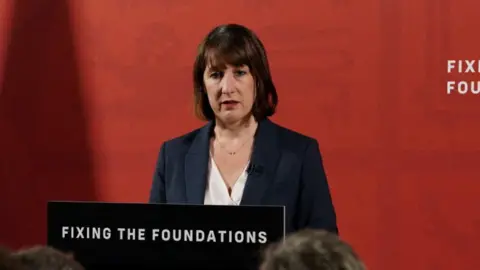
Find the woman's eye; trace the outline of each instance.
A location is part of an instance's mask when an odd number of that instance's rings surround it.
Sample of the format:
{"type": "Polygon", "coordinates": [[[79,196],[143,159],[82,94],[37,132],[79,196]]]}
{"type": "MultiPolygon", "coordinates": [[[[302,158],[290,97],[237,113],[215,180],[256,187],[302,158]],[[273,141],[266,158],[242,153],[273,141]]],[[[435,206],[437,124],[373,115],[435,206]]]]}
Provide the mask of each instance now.
{"type": "Polygon", "coordinates": [[[210,77],[216,79],[221,77],[221,73],[219,72],[214,72],[210,74],[210,77]]]}
{"type": "Polygon", "coordinates": [[[242,70],[239,70],[234,73],[238,76],[242,76],[246,74],[246,72],[242,70]]]}

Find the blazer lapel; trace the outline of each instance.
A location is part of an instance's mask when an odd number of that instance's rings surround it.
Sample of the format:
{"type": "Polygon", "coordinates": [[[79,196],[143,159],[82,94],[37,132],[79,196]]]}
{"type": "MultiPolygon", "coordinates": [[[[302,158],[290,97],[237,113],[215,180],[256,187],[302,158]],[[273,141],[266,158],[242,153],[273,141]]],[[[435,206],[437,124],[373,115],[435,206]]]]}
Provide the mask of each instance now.
{"type": "Polygon", "coordinates": [[[269,120],[265,119],[259,123],[255,137],[249,169],[249,173],[242,198],[241,205],[261,205],[263,197],[269,186],[274,180],[276,169],[280,155],[278,143],[277,130],[276,126],[269,120]]]}
{"type": "Polygon", "coordinates": [[[205,195],[206,184],[209,160],[209,143],[212,126],[212,122],[210,122],[200,129],[185,157],[185,163],[184,167],[187,202],[191,204],[203,204],[205,195]]]}

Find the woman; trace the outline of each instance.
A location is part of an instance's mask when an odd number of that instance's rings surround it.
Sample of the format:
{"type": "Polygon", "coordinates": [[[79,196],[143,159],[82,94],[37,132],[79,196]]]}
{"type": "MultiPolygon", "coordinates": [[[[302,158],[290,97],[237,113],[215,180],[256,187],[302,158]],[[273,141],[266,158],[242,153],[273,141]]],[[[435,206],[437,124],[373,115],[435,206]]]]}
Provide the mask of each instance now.
{"type": "Polygon", "coordinates": [[[268,118],[274,114],[278,99],[275,87],[270,74],[269,66],[264,46],[253,32],[241,25],[230,24],[216,27],[208,34],[200,45],[194,66],[194,96],[197,115],[208,122],[205,126],[182,136],[163,143],[159,155],[149,200],[152,203],[177,203],[231,205],[286,205],[286,233],[306,228],[318,228],[337,233],[336,216],[316,140],[290,130],[271,122],[268,118]]]}

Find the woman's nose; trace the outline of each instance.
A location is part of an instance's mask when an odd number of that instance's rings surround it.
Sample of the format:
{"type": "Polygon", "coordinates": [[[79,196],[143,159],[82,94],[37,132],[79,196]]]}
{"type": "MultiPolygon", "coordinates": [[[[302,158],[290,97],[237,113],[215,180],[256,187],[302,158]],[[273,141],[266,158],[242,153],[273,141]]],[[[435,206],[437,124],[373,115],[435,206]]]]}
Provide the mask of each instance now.
{"type": "Polygon", "coordinates": [[[232,93],[235,89],[235,79],[233,75],[229,71],[227,74],[226,72],[223,78],[222,77],[221,90],[223,94],[232,93]]]}

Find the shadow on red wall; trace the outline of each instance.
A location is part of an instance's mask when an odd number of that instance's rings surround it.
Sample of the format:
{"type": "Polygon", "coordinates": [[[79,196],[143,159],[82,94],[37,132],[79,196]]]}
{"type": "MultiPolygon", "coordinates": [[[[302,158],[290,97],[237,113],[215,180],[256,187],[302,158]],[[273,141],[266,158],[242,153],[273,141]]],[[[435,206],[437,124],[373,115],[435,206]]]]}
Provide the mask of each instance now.
{"type": "Polygon", "coordinates": [[[51,200],[95,200],[93,168],[88,137],[87,118],[82,97],[81,80],[77,63],[68,5],[66,0],[44,0],[42,1],[15,1],[12,12],[14,12],[5,56],[3,80],[0,90],[0,235],[0,242],[14,248],[26,245],[46,243],[46,201],[51,200]]]}

